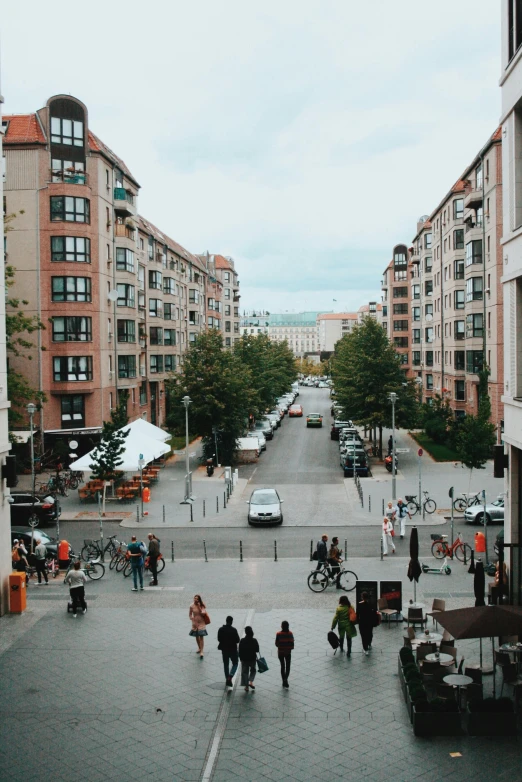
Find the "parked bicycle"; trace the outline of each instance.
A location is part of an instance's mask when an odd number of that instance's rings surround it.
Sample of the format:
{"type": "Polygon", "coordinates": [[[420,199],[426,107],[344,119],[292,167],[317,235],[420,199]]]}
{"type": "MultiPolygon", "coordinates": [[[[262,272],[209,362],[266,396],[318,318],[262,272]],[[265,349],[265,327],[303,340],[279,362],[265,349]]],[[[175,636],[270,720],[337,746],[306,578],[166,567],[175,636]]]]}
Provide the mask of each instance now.
{"type": "Polygon", "coordinates": [[[482,500],[482,491],[475,493],[468,493],[464,492],[453,501],[453,505],[454,509],[460,512],[464,511],[468,508],[474,505],[481,505],[483,501],[482,500]]]}
{"type": "Polygon", "coordinates": [[[112,556],[109,565],[110,570],[116,569],[117,572],[120,572],[123,568],[125,564],[126,560],[127,544],[121,542],[120,544],[112,556]],[[119,566],[121,562],[121,568],[119,566]]]}
{"type": "Polygon", "coordinates": [[[466,563],[471,559],[472,551],[471,546],[463,541],[460,532],[452,544],[447,541],[447,535],[432,534],[431,537],[434,542],[431,547],[432,554],[435,558],[440,559],[447,557],[453,558],[453,554],[458,561],[466,563]]]}
{"type": "Polygon", "coordinates": [[[332,572],[332,567],[326,563],[318,570],[312,571],[307,579],[308,587],[313,591],[318,593],[323,591],[329,586],[336,584],[338,576],[341,588],[345,591],[354,591],[358,578],[354,572],[341,567],[340,573],[332,572]]]}
{"type": "MultiPolygon", "coordinates": [[[[91,580],[99,580],[105,575],[105,567],[99,559],[93,559],[83,565],[82,569],[91,580]]],[[[71,558],[69,566],[65,574],[64,579],[65,580],[73,566],[74,562],[81,558],[77,555],[71,556],[71,558]]]]}
{"type": "Polygon", "coordinates": [[[84,545],[81,551],[81,556],[82,560],[87,561],[91,559],[95,559],[107,553],[112,557],[116,552],[121,543],[116,540],[116,536],[114,535],[109,537],[107,543],[102,549],[101,544],[101,540],[90,540],[84,539],[84,545]]]}
{"type": "MultiPolygon", "coordinates": [[[[411,515],[415,515],[421,508],[417,495],[405,495],[408,510],[411,515]]],[[[423,491],[424,499],[422,503],[423,511],[429,514],[434,513],[437,508],[435,501],[429,497],[429,491],[423,491]]]]}
{"type": "MultiPolygon", "coordinates": [[[[126,578],[131,575],[132,569],[131,560],[127,559],[125,564],[123,568],[123,574],[126,578]]],[[[159,554],[157,562],[157,574],[161,573],[165,567],[165,561],[163,555],[159,554]]],[[[149,570],[149,559],[147,555],[144,561],[144,569],[145,571],[149,570]]]]}

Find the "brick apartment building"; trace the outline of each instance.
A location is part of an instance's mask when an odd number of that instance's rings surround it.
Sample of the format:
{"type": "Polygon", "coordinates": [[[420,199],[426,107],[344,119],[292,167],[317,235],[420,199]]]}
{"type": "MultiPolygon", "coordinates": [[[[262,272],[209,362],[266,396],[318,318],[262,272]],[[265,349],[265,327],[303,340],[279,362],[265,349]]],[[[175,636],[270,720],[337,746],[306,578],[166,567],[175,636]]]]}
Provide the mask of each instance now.
{"type": "Polygon", "coordinates": [[[209,283],[209,293],[207,301],[207,310],[208,324],[220,329],[223,334],[223,340],[225,347],[231,347],[240,337],[240,317],[239,310],[240,292],[238,274],[235,268],[235,263],[232,258],[217,254],[213,255],[208,253],[198,256],[206,267],[209,283]]]}
{"type": "Polygon", "coordinates": [[[411,292],[408,267],[409,257],[407,245],[399,244],[394,247],[391,260],[383,272],[382,285],[382,301],[383,307],[382,324],[400,357],[402,368],[407,376],[411,376],[410,328],[411,318],[411,292]]]}

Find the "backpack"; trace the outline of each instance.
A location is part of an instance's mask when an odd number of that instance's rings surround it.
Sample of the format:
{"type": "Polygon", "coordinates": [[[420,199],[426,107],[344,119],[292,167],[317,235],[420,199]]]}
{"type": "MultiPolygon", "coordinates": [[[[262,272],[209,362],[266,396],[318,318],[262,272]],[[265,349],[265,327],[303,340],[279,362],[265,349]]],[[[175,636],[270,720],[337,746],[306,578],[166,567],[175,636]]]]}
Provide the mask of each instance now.
{"type": "Polygon", "coordinates": [[[332,630],[328,632],[327,637],[329,643],[334,650],[337,650],[340,644],[340,641],[338,635],[332,630]]]}
{"type": "Polygon", "coordinates": [[[12,551],[12,561],[17,562],[19,562],[21,558],[20,555],[18,548],[19,547],[15,547],[12,551]]]}

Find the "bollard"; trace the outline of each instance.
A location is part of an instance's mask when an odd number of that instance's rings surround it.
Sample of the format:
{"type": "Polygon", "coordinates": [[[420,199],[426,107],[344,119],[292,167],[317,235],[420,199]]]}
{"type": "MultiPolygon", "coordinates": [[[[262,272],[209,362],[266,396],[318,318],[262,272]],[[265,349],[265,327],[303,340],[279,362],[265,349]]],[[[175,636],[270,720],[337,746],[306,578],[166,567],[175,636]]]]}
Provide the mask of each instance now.
{"type": "Polygon", "coordinates": [[[204,539],[203,542],[204,550],[205,562],[209,562],[208,561],[206,546],[206,542],[204,539]]]}
{"type": "Polygon", "coordinates": [[[219,498],[220,497],[216,496],[216,512],[218,515],[219,511],[219,498]]]}
{"type": "Polygon", "coordinates": [[[193,514],[193,506],[191,502],[190,507],[190,522],[192,522],[194,521],[193,514]]]}
{"type": "Polygon", "coordinates": [[[224,492],[223,497],[223,506],[225,510],[227,506],[226,501],[226,492],[224,492]]]}
{"type": "Polygon", "coordinates": [[[313,540],[311,540],[310,543],[310,561],[313,561],[313,540]]]}
{"type": "Polygon", "coordinates": [[[344,558],[346,561],[347,557],[347,539],[345,539],[344,552],[344,558]]]}
{"type": "Polygon", "coordinates": [[[166,519],[165,512],[165,507],[163,504],[163,522],[164,524],[166,519]]]}
{"type": "Polygon", "coordinates": [[[382,515],[384,518],[385,510],[385,502],[383,498],[382,503],[382,515]]]}
{"type": "Polygon", "coordinates": [[[240,540],[240,562],[243,562],[243,549],[242,540],[240,540]]]}
{"type": "Polygon", "coordinates": [[[274,561],[278,562],[277,555],[277,541],[274,541],[274,561]]]}
{"type": "Polygon", "coordinates": [[[381,534],[380,543],[380,558],[382,562],[383,560],[383,541],[382,536],[381,534]]]}
{"type": "Polygon", "coordinates": [[[370,514],[371,512],[371,495],[368,495],[368,510],[370,514]]]}
{"type": "Polygon", "coordinates": [[[174,541],[171,541],[171,561],[174,562],[174,541]]]}
{"type": "Polygon", "coordinates": [[[136,519],[139,524],[140,518],[139,509],[139,505],[137,505],[136,508],[136,519]]]}
{"type": "Polygon", "coordinates": [[[206,516],[206,502],[207,501],[203,500],[203,518],[207,517],[206,516]]]}

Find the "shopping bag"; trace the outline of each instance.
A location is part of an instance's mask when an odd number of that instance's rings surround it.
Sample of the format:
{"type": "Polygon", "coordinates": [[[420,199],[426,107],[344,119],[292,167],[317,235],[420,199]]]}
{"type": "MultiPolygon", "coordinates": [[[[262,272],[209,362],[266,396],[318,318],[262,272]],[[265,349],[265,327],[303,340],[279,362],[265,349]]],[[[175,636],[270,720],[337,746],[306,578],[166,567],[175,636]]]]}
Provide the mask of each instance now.
{"type": "Polygon", "coordinates": [[[269,670],[269,668],[265,658],[261,656],[257,656],[257,665],[258,671],[259,673],[263,673],[269,670]]]}

